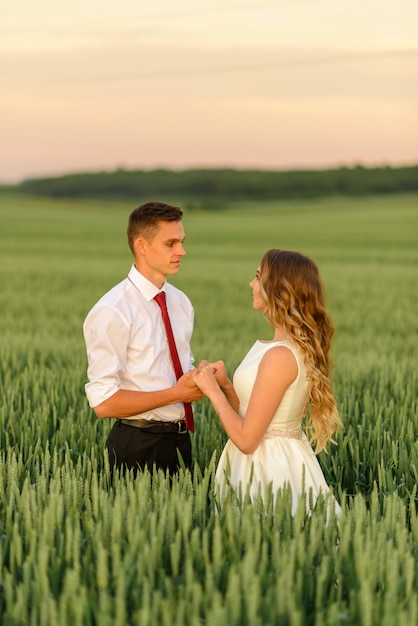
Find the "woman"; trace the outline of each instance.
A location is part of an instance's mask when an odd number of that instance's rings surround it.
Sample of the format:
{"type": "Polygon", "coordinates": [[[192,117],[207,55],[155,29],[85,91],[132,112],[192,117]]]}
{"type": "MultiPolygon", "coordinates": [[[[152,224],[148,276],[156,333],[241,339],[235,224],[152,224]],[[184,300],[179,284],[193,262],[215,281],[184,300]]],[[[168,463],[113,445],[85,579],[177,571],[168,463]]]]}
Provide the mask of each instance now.
{"type": "Polygon", "coordinates": [[[270,341],[257,340],[235,372],[232,385],[222,361],[210,364],[202,363],[194,379],[199,388],[210,400],[229,438],[220,459],[215,478],[223,494],[228,483],[237,491],[248,492],[252,501],[259,493],[263,496],[271,485],[274,494],[281,487],[289,484],[292,494],[292,514],[296,512],[301,494],[315,498],[329,490],[314,452],[301,426],[304,419],[317,453],[325,448],[340,424],[329,378],[330,362],[329,354],[333,328],[324,306],[323,289],[317,266],[311,259],[297,252],[271,249],[263,257],[255,277],[250,283],[253,293],[253,307],[264,315],[274,329],[274,338],[270,341]]]}

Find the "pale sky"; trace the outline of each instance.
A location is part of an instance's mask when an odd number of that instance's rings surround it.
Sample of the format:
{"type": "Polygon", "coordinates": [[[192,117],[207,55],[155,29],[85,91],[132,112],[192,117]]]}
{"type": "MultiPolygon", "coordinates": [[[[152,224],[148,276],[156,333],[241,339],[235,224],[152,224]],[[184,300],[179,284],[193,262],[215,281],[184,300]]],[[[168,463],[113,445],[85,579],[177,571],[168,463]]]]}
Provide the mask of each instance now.
{"type": "Polygon", "coordinates": [[[153,0],[73,0],[64,4],[53,0],[0,0],[0,115],[1,133],[0,182],[16,182],[28,177],[121,167],[143,169],[155,168],[223,167],[283,169],[302,167],[327,167],[358,164],[370,165],[418,163],[418,3],[414,0],[281,0],[274,2],[235,0],[153,0]]]}

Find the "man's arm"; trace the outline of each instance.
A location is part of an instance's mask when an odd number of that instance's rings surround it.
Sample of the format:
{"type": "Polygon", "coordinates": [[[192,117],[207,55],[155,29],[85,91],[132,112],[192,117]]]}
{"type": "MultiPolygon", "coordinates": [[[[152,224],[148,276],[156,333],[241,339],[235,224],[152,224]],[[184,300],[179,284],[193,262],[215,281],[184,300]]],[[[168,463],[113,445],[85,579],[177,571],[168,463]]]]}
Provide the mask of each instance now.
{"type": "Polygon", "coordinates": [[[156,391],[148,392],[135,391],[119,389],[110,397],[99,405],[93,408],[98,418],[124,418],[164,406],[181,402],[191,402],[199,400],[203,397],[203,394],[194,382],[193,377],[196,370],[192,370],[182,376],[174,387],[156,391]]]}

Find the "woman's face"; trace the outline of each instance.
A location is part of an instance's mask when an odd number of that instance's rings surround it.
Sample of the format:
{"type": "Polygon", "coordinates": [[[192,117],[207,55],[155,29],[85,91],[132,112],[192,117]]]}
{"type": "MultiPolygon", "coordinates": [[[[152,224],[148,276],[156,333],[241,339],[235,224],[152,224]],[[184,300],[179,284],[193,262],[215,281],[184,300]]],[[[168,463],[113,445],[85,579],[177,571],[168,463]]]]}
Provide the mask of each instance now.
{"type": "Polygon", "coordinates": [[[249,284],[253,291],[253,308],[259,311],[264,311],[265,307],[265,304],[260,294],[260,268],[257,268],[256,276],[249,284]]]}

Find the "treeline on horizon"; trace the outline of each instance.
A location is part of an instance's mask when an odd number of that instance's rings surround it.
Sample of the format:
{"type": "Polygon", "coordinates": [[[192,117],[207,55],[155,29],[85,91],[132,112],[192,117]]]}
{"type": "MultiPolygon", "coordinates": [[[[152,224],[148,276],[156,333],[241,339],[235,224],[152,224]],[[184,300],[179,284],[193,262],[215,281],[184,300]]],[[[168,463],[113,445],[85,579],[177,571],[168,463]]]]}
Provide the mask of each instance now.
{"type": "Polygon", "coordinates": [[[395,167],[388,166],[374,167],[353,166],[319,170],[282,170],[230,169],[225,168],[173,170],[168,169],[136,170],[120,169],[109,171],[74,173],[55,177],[28,179],[15,186],[17,190],[26,194],[58,197],[104,199],[171,198],[216,200],[271,199],[313,198],[334,195],[360,196],[365,195],[413,192],[418,191],[418,165],[395,167]]]}

